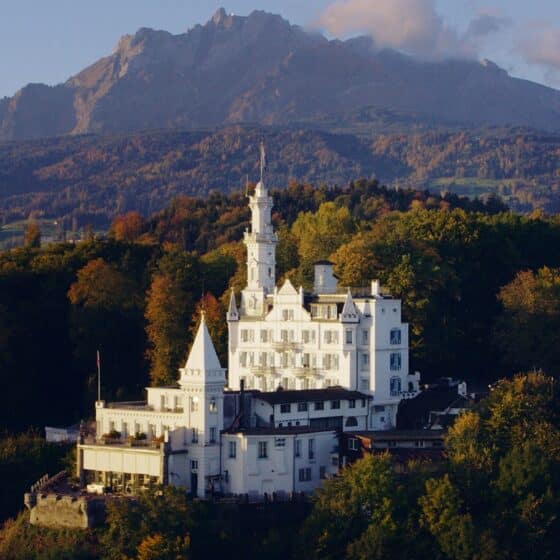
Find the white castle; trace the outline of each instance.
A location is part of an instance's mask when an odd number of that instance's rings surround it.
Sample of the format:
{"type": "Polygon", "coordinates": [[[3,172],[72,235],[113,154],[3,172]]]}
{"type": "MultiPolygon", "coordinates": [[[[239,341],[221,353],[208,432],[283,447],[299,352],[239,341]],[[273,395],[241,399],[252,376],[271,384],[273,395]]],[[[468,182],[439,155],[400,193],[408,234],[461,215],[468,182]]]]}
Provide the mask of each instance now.
{"type": "Polygon", "coordinates": [[[180,369],[177,386],[147,388],[147,402],[115,403],[96,402],[96,437],[81,438],[78,444],[78,473],[83,483],[129,493],[154,482],[181,486],[200,498],[211,493],[262,495],[313,491],[324,478],[337,474],[341,461],[338,438],[344,432],[391,429],[395,426],[398,403],[419,393],[419,374],[408,374],[408,325],[401,321],[401,301],[383,293],[378,282],[372,280],[370,289],[339,288],[329,261],[316,262],[313,292],[307,293],[286,280],[280,288],[275,285],[275,251],[277,240],[271,221],[272,200],[263,181],[264,152],[261,147],[261,177],[249,202],[252,214],[251,230],[245,233],[244,241],[247,247],[247,285],[242,292],[239,308],[232,291],[227,317],[229,332],[229,378],[220,364],[203,316],[185,367],[180,369]]]}

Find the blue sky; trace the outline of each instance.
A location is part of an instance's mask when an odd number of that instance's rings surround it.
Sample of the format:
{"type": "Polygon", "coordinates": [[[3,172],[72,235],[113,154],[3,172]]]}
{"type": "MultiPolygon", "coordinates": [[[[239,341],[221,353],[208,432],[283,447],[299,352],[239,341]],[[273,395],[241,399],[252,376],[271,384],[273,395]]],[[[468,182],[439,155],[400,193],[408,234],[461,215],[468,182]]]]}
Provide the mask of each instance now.
{"type": "Polygon", "coordinates": [[[141,27],[165,29],[173,33],[181,33],[198,23],[206,22],[218,7],[222,6],[229,12],[245,15],[256,8],[280,14],[293,23],[324,30],[327,35],[343,37],[363,32],[370,34],[380,46],[389,46],[428,59],[439,59],[451,56],[491,59],[514,75],[560,88],[560,0],[540,0],[529,2],[517,0],[270,0],[257,2],[245,0],[87,0],[2,0],[0,26],[0,97],[13,94],[28,82],[60,83],[100,57],[110,54],[121,35],[134,32],[141,27]]]}

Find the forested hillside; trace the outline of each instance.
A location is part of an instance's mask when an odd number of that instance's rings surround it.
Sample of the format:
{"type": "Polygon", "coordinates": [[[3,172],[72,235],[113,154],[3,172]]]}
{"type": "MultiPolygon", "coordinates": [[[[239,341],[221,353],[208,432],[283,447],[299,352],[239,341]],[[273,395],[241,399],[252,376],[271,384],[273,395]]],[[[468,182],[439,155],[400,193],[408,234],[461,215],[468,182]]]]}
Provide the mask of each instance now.
{"type": "MultiPolygon", "coordinates": [[[[28,235],[27,247],[0,253],[0,369],[5,397],[0,424],[14,430],[47,424],[65,424],[90,416],[95,395],[95,350],[101,349],[104,398],[139,399],[146,384],[172,382],[188,348],[197,308],[204,293],[208,319],[222,361],[226,362],[225,304],[230,286],[239,291],[245,284],[244,248],[240,240],[249,217],[246,199],[240,192],[227,196],[216,193],[207,199],[181,197],[147,220],[133,212],[115,219],[109,237],[39,247],[40,235],[28,235]]],[[[463,376],[470,382],[484,385],[498,376],[521,368],[542,366],[557,375],[554,345],[542,345],[558,320],[558,308],[545,303],[553,300],[558,280],[559,255],[560,225],[557,218],[523,217],[507,213],[495,200],[487,205],[455,197],[440,198],[413,191],[383,189],[376,182],[358,181],[343,189],[318,189],[296,184],[274,193],[274,221],[280,237],[277,257],[279,278],[288,276],[297,284],[309,285],[313,260],[332,258],[342,285],[365,285],[375,276],[403,301],[404,314],[411,327],[412,368],[421,370],[425,380],[441,375],[463,376]],[[519,298],[508,297],[508,283],[522,280],[526,296],[519,298]],[[521,355],[513,350],[523,342],[528,351],[521,355]],[[535,271],[535,277],[528,273],[516,280],[516,275],[527,270],[535,271]]]]}
{"type": "Polygon", "coordinates": [[[257,148],[261,139],[266,141],[268,156],[267,182],[281,189],[293,181],[319,185],[344,185],[357,177],[375,177],[393,188],[411,187],[416,189],[484,196],[495,192],[514,210],[528,212],[537,208],[552,213],[560,210],[560,136],[517,130],[488,130],[476,132],[426,132],[413,135],[390,134],[373,136],[329,133],[316,130],[233,127],[211,132],[154,132],[112,137],[80,136],[0,145],[0,217],[4,226],[0,240],[4,245],[21,242],[22,224],[30,215],[45,222],[51,236],[62,239],[75,236],[89,224],[99,230],[106,230],[116,215],[135,209],[145,216],[162,209],[177,195],[204,196],[214,190],[225,193],[241,190],[248,180],[257,177],[257,148]]]}

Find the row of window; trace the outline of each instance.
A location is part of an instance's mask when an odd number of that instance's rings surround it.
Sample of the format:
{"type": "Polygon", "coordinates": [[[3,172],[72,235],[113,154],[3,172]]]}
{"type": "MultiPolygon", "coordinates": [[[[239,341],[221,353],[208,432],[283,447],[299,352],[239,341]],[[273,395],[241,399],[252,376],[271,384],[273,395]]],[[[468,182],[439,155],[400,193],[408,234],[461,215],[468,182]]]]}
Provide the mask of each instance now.
{"type": "MultiPolygon", "coordinates": [[[[339,344],[339,332],[336,330],[325,330],[323,333],[323,341],[327,344],[339,344]]],[[[280,332],[280,342],[288,343],[296,341],[296,334],[294,330],[282,329],[280,332]]],[[[310,343],[316,343],[316,330],[302,330],[301,342],[305,344],[310,343]]],[[[393,328],[390,332],[390,345],[400,345],[402,338],[401,328],[393,328]]],[[[255,342],[255,331],[251,329],[241,329],[240,336],[242,342],[255,342]]],[[[269,330],[261,329],[259,339],[261,343],[273,342],[273,330],[269,330]]],[[[361,335],[360,344],[366,345],[369,344],[369,329],[361,329],[361,335]]],[[[353,330],[346,328],[344,337],[345,344],[353,344],[353,330]]]]}
{"type": "MultiPolygon", "coordinates": [[[[190,399],[190,406],[191,412],[197,412],[199,409],[199,399],[196,395],[190,399]]],[[[213,398],[209,401],[208,406],[208,411],[211,413],[216,413],[218,412],[217,401],[213,398]]]]}
{"type": "MultiPolygon", "coordinates": [[[[322,361],[316,354],[306,353],[302,353],[299,359],[295,353],[291,352],[282,352],[279,356],[279,367],[286,368],[294,367],[315,368],[321,364],[322,369],[329,370],[338,370],[340,365],[339,354],[333,353],[326,353],[322,354],[322,361]]],[[[244,368],[257,366],[262,367],[275,367],[276,364],[275,353],[261,352],[256,353],[243,351],[239,353],[239,366],[244,368]]],[[[392,352],[390,355],[390,367],[391,371],[400,371],[402,367],[402,356],[400,352],[392,352]]],[[[360,353],[360,369],[367,372],[370,364],[369,353],[360,353]]]]}
{"type": "MultiPolygon", "coordinates": [[[[339,370],[339,355],[334,353],[324,354],[320,363],[316,354],[304,353],[299,356],[292,352],[282,352],[276,359],[276,353],[260,352],[256,353],[243,351],[239,353],[239,366],[242,367],[280,367],[284,368],[305,367],[303,368],[317,367],[321,364],[322,369],[331,370],[339,370]]],[[[365,362],[369,364],[369,355],[365,362]]]]}
{"type": "MultiPolygon", "coordinates": [[[[280,406],[280,412],[284,414],[291,413],[292,409],[292,403],[281,403],[280,406]]],[[[297,405],[297,412],[304,412],[308,411],[309,402],[298,402],[297,405]]],[[[314,410],[321,411],[325,409],[325,401],[317,401],[313,403],[314,410]]],[[[341,405],[341,400],[330,400],[330,409],[335,410],[340,409],[341,405]]],[[[356,408],[356,399],[348,399],[348,407],[352,409],[356,408]]],[[[364,408],[366,407],[366,399],[360,399],[361,407],[364,408]]]]}

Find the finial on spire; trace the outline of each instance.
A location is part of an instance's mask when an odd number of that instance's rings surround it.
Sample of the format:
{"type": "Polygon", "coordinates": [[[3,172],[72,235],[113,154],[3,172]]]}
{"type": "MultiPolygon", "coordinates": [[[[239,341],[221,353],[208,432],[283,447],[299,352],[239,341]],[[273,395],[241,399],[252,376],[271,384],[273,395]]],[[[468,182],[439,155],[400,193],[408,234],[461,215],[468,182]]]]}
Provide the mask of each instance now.
{"type": "Polygon", "coordinates": [[[264,171],[266,167],[266,155],[265,151],[264,142],[265,141],[261,140],[260,147],[260,179],[261,183],[263,181],[264,171]]]}

